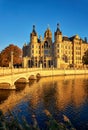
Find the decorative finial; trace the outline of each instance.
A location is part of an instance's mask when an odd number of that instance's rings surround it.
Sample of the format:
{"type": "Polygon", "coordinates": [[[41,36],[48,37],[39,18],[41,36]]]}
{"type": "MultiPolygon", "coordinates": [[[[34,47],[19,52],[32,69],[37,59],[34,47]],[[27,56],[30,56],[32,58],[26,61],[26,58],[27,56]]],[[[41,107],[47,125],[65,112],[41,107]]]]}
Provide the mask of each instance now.
{"type": "Polygon", "coordinates": [[[32,31],[35,35],[36,37],[37,34],[35,29],[35,25],[33,25],[33,31],[32,31]]]}
{"type": "Polygon", "coordinates": [[[58,30],[60,26],[58,22],[57,24],[57,28],[58,30]]]}
{"type": "Polygon", "coordinates": [[[35,30],[35,25],[33,25],[33,30],[35,30]]]}

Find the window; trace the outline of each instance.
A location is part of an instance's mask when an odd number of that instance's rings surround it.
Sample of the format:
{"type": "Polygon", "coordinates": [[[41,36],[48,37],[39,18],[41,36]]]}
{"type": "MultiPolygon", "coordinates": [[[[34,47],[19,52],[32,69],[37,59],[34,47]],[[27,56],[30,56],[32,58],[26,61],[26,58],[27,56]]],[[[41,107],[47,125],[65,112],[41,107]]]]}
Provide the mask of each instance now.
{"type": "Polygon", "coordinates": [[[67,51],[65,51],[65,54],[67,54],[67,51]]]}
{"type": "Polygon", "coordinates": [[[48,48],[48,43],[49,42],[45,41],[44,46],[44,48],[48,48]]]}
{"type": "Polygon", "coordinates": [[[49,47],[50,49],[50,44],[49,47]]]}
{"type": "Polygon", "coordinates": [[[57,53],[59,53],[59,49],[57,49],[57,53]]]}
{"type": "Polygon", "coordinates": [[[67,49],[67,46],[65,46],[65,49],[67,49]]]}
{"type": "Polygon", "coordinates": [[[67,63],[68,62],[68,58],[65,54],[62,56],[62,60],[63,60],[67,63]]]}
{"type": "Polygon", "coordinates": [[[47,55],[48,55],[48,50],[44,50],[44,54],[47,55]]]}
{"type": "Polygon", "coordinates": [[[59,44],[57,44],[57,47],[59,47],[59,44]]]}

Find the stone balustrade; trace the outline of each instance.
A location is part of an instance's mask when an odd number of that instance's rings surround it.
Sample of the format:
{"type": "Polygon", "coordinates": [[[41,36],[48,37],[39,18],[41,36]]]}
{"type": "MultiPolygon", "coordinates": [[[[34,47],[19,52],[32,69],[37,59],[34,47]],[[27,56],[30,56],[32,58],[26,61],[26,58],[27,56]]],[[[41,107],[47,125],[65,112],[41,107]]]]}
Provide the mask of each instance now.
{"type": "Polygon", "coordinates": [[[20,79],[23,78],[26,80],[27,83],[32,76],[32,79],[36,79],[38,76],[39,75],[41,77],[53,76],[66,75],[77,75],[88,74],[88,70],[86,69],[62,69],[48,68],[50,69],[46,68],[48,69],[36,68],[11,68],[13,69],[7,68],[0,68],[0,83],[7,83],[11,86],[8,88],[13,89],[15,89],[15,82],[20,79]]]}

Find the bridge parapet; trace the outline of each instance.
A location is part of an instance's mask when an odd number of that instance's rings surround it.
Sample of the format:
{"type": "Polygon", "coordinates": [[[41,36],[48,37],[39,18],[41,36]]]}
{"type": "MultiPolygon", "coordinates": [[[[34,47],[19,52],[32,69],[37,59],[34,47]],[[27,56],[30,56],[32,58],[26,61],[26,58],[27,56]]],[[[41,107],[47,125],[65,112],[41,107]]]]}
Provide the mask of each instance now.
{"type": "Polygon", "coordinates": [[[28,72],[40,70],[40,68],[11,68],[5,67],[1,67],[0,70],[0,76],[6,75],[14,73],[16,74],[17,73],[22,73],[27,72],[30,71],[28,72]]]}
{"type": "Polygon", "coordinates": [[[69,75],[84,74],[88,74],[88,70],[67,70],[63,69],[63,70],[51,68],[52,69],[48,69],[34,68],[23,68],[17,69],[19,68],[14,69],[10,70],[12,69],[6,69],[4,68],[4,72],[3,74],[3,69],[1,68],[0,67],[1,72],[0,70],[0,83],[9,83],[11,85],[10,88],[11,90],[11,88],[13,89],[16,87],[14,86],[16,81],[21,78],[25,78],[28,83],[29,80],[31,76],[34,80],[35,79],[39,76],[38,75],[41,77],[54,76],[65,75],[69,75]]]}

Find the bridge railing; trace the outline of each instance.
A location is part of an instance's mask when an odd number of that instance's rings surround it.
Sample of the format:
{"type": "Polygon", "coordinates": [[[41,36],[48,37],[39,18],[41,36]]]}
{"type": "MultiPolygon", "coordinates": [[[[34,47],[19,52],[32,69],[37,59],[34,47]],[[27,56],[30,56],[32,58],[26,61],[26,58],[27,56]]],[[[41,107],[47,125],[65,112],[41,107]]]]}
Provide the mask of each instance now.
{"type": "Polygon", "coordinates": [[[21,73],[28,72],[31,71],[29,72],[33,71],[40,70],[40,68],[12,68],[2,67],[4,68],[0,68],[0,76],[12,74],[21,73]]]}
{"type": "MultiPolygon", "coordinates": [[[[33,72],[33,71],[43,70],[44,71],[45,70],[46,71],[46,70],[52,70],[53,71],[53,70],[78,70],[78,69],[70,68],[70,69],[58,69],[58,68],[53,68],[53,67],[52,68],[8,68],[8,67],[2,67],[0,68],[0,76],[3,76],[3,75],[11,75],[11,74],[16,74],[17,73],[31,72],[31,71],[33,72]]],[[[86,70],[86,69],[81,69],[81,70],[86,70]]],[[[88,70],[88,69],[87,70],[88,70]]]]}

